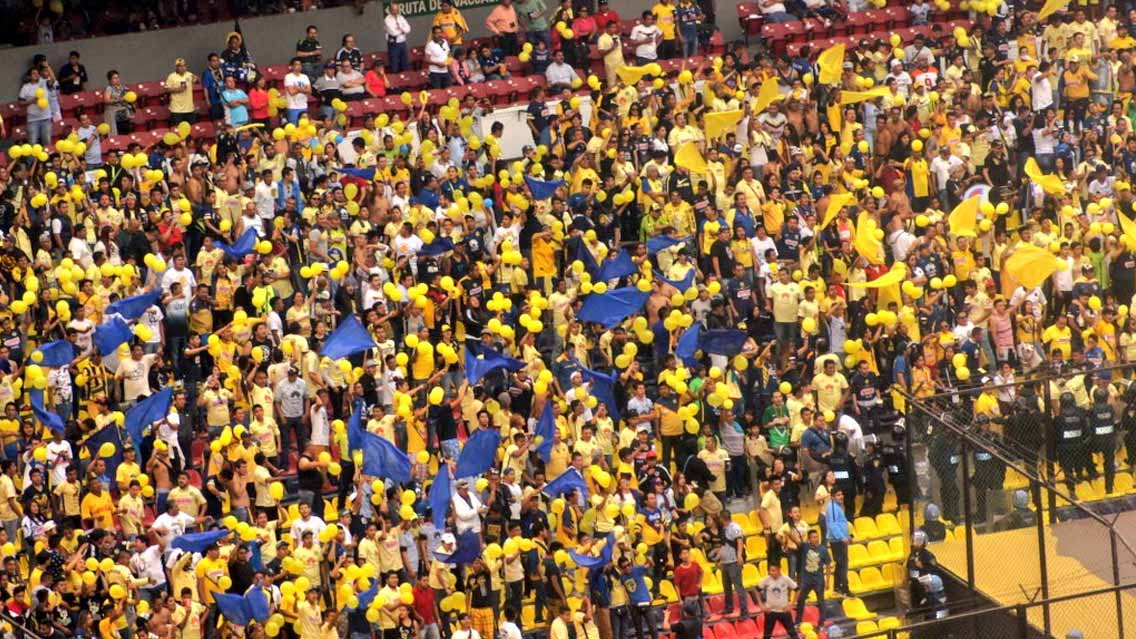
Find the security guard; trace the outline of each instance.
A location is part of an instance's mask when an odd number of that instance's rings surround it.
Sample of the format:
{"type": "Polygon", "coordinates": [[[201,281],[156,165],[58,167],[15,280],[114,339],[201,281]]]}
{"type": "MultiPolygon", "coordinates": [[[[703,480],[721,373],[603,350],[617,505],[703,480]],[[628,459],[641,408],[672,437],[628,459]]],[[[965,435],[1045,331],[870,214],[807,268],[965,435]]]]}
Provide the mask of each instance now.
{"type": "MultiPolygon", "coordinates": [[[[988,491],[1001,491],[1005,476],[1005,465],[984,448],[976,448],[973,453],[974,467],[973,483],[976,493],[976,502],[977,512],[975,516],[976,522],[983,523],[987,521],[988,515],[988,491]]],[[[1000,446],[1000,437],[991,429],[992,423],[988,416],[980,415],[975,419],[980,431],[980,437],[992,446],[1000,446]]]]}
{"type": "Polygon", "coordinates": [[[1094,402],[1091,409],[1091,419],[1092,431],[1090,449],[1085,455],[1091,457],[1091,453],[1099,453],[1103,456],[1105,480],[1105,493],[1112,493],[1113,489],[1116,467],[1115,457],[1116,439],[1116,420],[1113,408],[1109,400],[1108,391],[1103,388],[1097,388],[1093,390],[1094,402]]]}
{"type": "Polygon", "coordinates": [[[885,467],[875,436],[869,436],[865,441],[867,456],[864,462],[862,475],[864,487],[864,498],[859,511],[859,517],[874,517],[882,512],[884,497],[886,493],[885,467]]]}
{"type": "Polygon", "coordinates": [[[959,522],[959,516],[960,496],[958,470],[961,460],[960,446],[957,440],[951,433],[939,433],[933,438],[929,452],[929,461],[939,480],[943,517],[952,522],[959,522]]]}
{"type": "Polygon", "coordinates": [[[914,611],[928,606],[928,593],[924,585],[925,581],[922,578],[937,574],[938,570],[937,560],[934,554],[926,547],[928,536],[921,528],[914,532],[909,555],[906,561],[906,566],[910,596],[910,608],[914,611]]]}
{"type": "Polygon", "coordinates": [[[1129,468],[1136,468],[1136,383],[1130,383],[1127,388],[1125,394],[1125,406],[1121,418],[1120,423],[1123,434],[1129,468]]]}
{"type": "Polygon", "coordinates": [[[880,448],[882,459],[888,479],[896,493],[898,503],[903,504],[910,500],[910,495],[906,464],[906,432],[904,426],[897,424],[892,429],[891,443],[885,443],[880,448]]]}
{"type": "Polygon", "coordinates": [[[830,470],[832,470],[836,479],[836,487],[844,491],[846,507],[850,513],[854,511],[855,500],[858,492],[859,478],[858,468],[854,459],[848,452],[848,438],[843,432],[837,432],[832,435],[833,449],[827,461],[830,470]]]}
{"type": "Polygon", "coordinates": [[[1090,424],[1084,410],[1077,406],[1072,392],[1063,392],[1059,398],[1060,410],[1056,422],[1057,448],[1057,459],[1064,475],[1066,487],[1070,494],[1075,493],[1076,474],[1081,465],[1082,456],[1089,454],[1086,445],[1090,424]]]}

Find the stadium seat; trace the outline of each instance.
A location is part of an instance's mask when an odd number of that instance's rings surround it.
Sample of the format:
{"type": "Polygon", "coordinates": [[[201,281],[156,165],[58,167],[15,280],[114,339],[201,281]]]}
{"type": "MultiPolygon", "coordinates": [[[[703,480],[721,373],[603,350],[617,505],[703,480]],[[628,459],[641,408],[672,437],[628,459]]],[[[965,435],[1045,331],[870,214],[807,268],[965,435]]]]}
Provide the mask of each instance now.
{"type": "Polygon", "coordinates": [[[1131,474],[1125,473],[1116,475],[1114,487],[1114,493],[1119,494],[1123,494],[1133,492],[1134,484],[1134,480],[1131,474]]]}
{"type": "Polygon", "coordinates": [[[854,570],[849,570],[848,575],[848,579],[849,591],[853,594],[858,596],[863,594],[867,594],[868,590],[864,586],[861,581],[858,572],[854,570]]]}
{"type": "Polygon", "coordinates": [[[746,538],[746,543],[745,550],[747,560],[751,561],[765,558],[767,555],[767,542],[765,537],[761,535],[754,535],[746,538]]]}
{"type": "Polygon", "coordinates": [[[848,546],[848,565],[852,568],[857,568],[871,564],[875,560],[871,557],[867,548],[864,544],[854,543],[848,546]]]}
{"type": "Polygon", "coordinates": [[[868,567],[861,570],[859,573],[861,585],[866,592],[875,592],[885,590],[890,586],[885,580],[882,575],[879,568],[875,567],[868,567]]]}
{"type": "Polygon", "coordinates": [[[869,32],[869,26],[871,22],[867,12],[852,12],[847,17],[844,23],[849,34],[865,34],[869,32]]]}
{"type": "Polygon", "coordinates": [[[881,569],[881,574],[886,582],[891,586],[902,586],[906,581],[906,576],[904,572],[904,566],[899,563],[889,563],[883,565],[881,569]]]}
{"type": "Polygon", "coordinates": [[[752,563],[745,563],[742,568],[742,576],[743,586],[746,588],[756,588],[762,577],[756,565],[752,563]]]}
{"type": "Polygon", "coordinates": [[[706,558],[702,550],[698,548],[690,548],[690,554],[692,561],[702,566],[707,573],[711,569],[711,565],[706,558]]]}
{"type": "Polygon", "coordinates": [[[905,534],[900,527],[899,522],[895,514],[891,513],[881,513],[875,517],[875,524],[881,536],[886,537],[900,535],[905,534]]]}
{"type": "Polygon", "coordinates": [[[880,630],[887,630],[901,627],[901,622],[897,617],[891,616],[878,618],[878,626],[880,630]]]}
{"type": "Polygon", "coordinates": [[[873,619],[876,615],[870,612],[865,605],[862,599],[856,597],[844,598],[841,602],[842,608],[844,615],[852,619],[859,620],[873,619]]]}
{"type": "Polygon", "coordinates": [[[535,621],[535,606],[531,605],[525,605],[522,609],[521,619],[522,621],[522,628],[526,630],[536,629],[537,625],[535,621]]]}
{"type": "Polygon", "coordinates": [[[716,639],[736,639],[737,636],[735,631],[734,624],[730,622],[717,623],[712,627],[715,633],[716,639]]]}
{"type": "Polygon", "coordinates": [[[875,524],[875,521],[869,517],[857,517],[853,522],[855,529],[855,538],[861,540],[868,540],[880,538],[881,535],[875,524]]]}
{"type": "MultiPolygon", "coordinates": [[[[674,603],[679,601],[679,597],[674,585],[670,580],[664,579],[659,583],[659,591],[662,599],[667,603],[674,603]]],[[[583,570],[576,571],[583,573],[583,570]]]]}
{"type": "Polygon", "coordinates": [[[866,635],[878,631],[879,629],[876,623],[869,620],[856,622],[856,635],[866,635]]]}
{"type": "Polygon", "coordinates": [[[759,629],[754,619],[743,619],[736,623],[734,627],[737,639],[756,639],[762,636],[762,630],[759,629]]]}
{"type": "Polygon", "coordinates": [[[724,596],[721,594],[717,594],[705,598],[707,609],[711,615],[720,614],[724,607],[724,596]]]}
{"type": "Polygon", "coordinates": [[[752,535],[757,535],[761,532],[760,527],[755,525],[752,519],[744,513],[733,513],[731,516],[731,520],[740,526],[744,535],[748,537],[752,535]]]}
{"type": "Polygon", "coordinates": [[[721,594],[723,591],[723,587],[721,582],[718,577],[716,572],[707,570],[703,573],[702,586],[702,592],[708,594],[721,594]]]}
{"type": "Polygon", "coordinates": [[[905,559],[907,555],[907,550],[905,546],[905,541],[903,537],[893,537],[888,540],[889,549],[891,550],[893,561],[901,561],[905,559]]]}
{"type": "Polygon", "coordinates": [[[750,36],[758,35],[761,31],[761,29],[764,19],[759,7],[756,3],[746,2],[736,4],[738,20],[745,39],[747,43],[750,36]]]}
{"type": "Polygon", "coordinates": [[[868,543],[867,548],[867,552],[870,556],[869,564],[878,564],[899,559],[895,556],[888,543],[882,540],[873,540],[868,543]]]}

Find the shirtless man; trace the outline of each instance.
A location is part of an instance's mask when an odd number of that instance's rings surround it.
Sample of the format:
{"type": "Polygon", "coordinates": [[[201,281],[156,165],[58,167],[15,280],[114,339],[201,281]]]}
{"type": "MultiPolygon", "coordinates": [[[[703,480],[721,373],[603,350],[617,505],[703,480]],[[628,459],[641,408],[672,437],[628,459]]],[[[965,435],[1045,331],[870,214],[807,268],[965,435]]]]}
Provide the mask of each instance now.
{"type": "Polygon", "coordinates": [[[162,440],[158,440],[164,445],[160,445],[156,442],[150,458],[147,462],[145,470],[153,482],[156,495],[156,504],[157,512],[165,512],[168,495],[173,486],[171,475],[173,471],[169,453],[169,446],[162,440]]]}
{"type": "Polygon", "coordinates": [[[253,480],[248,470],[247,460],[240,459],[234,463],[232,470],[226,469],[221,472],[220,478],[229,494],[231,511],[240,521],[251,523],[250,500],[248,490],[248,484],[253,480]]]}

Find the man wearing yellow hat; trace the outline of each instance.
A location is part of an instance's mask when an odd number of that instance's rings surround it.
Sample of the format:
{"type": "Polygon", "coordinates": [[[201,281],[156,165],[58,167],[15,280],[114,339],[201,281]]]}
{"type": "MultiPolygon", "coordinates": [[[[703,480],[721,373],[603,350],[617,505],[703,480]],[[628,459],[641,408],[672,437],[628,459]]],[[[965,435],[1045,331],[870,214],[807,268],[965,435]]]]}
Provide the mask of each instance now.
{"type": "Polygon", "coordinates": [[[196,77],[192,72],[188,71],[185,59],[180,57],[175,60],[175,69],[167,77],[163,85],[165,90],[170,96],[169,108],[170,112],[170,127],[175,127],[183,121],[192,124],[196,121],[193,88],[196,77]]]}

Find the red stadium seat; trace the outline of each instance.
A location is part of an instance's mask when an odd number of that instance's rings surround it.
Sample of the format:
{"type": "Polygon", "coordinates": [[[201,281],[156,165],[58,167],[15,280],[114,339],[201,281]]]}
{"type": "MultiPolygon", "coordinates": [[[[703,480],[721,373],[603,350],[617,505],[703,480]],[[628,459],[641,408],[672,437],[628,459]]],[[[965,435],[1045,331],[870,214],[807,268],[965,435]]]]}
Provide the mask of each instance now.
{"type": "Polygon", "coordinates": [[[744,38],[748,43],[748,37],[760,34],[764,19],[759,7],[757,3],[749,2],[741,2],[736,5],[739,24],[742,30],[744,38]]]}
{"type": "Polygon", "coordinates": [[[868,31],[891,28],[893,20],[886,9],[870,9],[863,12],[868,22],[868,31]]]}
{"type": "Polygon", "coordinates": [[[151,81],[149,82],[143,82],[132,86],[139,99],[144,105],[157,104],[166,93],[163,82],[157,81],[151,81]]]}
{"type": "Polygon", "coordinates": [[[848,15],[845,23],[847,26],[847,32],[851,34],[866,34],[870,29],[871,21],[867,12],[853,12],[848,15]]]}
{"type": "Polygon", "coordinates": [[[756,639],[762,636],[762,630],[759,630],[753,619],[745,619],[736,623],[734,627],[736,635],[738,639],[756,639]]]}
{"type": "Polygon", "coordinates": [[[899,25],[907,25],[911,19],[908,10],[903,6],[896,6],[894,7],[888,7],[883,10],[888,16],[889,20],[888,27],[893,28],[899,25]]]}
{"type": "Polygon", "coordinates": [[[261,71],[271,87],[280,83],[289,71],[289,66],[284,64],[280,64],[278,65],[272,65],[261,68],[261,71]]]}
{"type": "Polygon", "coordinates": [[[828,37],[833,34],[832,29],[821,20],[814,18],[806,18],[803,22],[804,30],[808,40],[817,38],[828,37]]]}
{"type": "Polygon", "coordinates": [[[511,102],[514,91],[513,87],[506,81],[498,80],[485,83],[488,88],[494,104],[501,106],[507,105],[511,102]]]}
{"type": "Polygon", "coordinates": [[[193,125],[191,135],[196,138],[214,139],[216,135],[216,127],[214,123],[210,121],[200,121],[193,125]]]}

